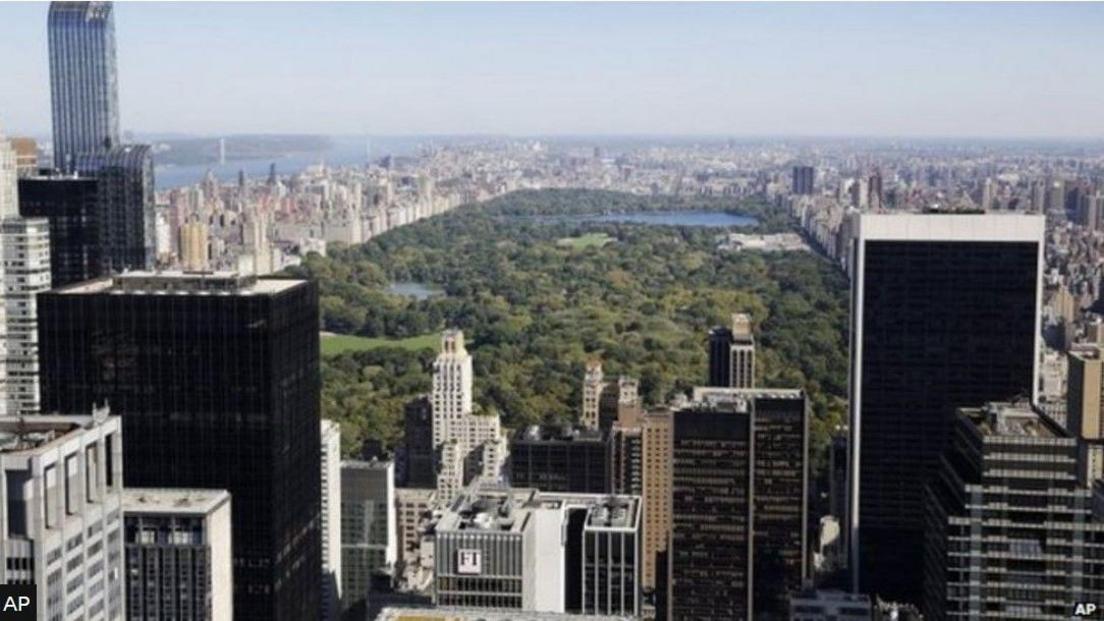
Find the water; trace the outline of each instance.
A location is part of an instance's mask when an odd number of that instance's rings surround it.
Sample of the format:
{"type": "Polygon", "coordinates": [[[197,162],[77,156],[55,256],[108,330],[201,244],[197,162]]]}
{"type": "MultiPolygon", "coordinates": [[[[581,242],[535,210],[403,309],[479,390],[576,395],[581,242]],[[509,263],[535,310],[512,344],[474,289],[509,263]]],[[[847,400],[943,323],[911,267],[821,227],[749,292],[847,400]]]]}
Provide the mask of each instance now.
{"type": "Polygon", "coordinates": [[[393,282],[386,290],[388,293],[413,298],[417,300],[424,300],[433,297],[444,295],[444,291],[436,286],[426,283],[410,281],[404,282],[393,282]]]}
{"type": "Polygon", "coordinates": [[[720,211],[665,211],[570,215],[513,216],[509,219],[524,219],[540,222],[561,222],[574,223],[597,222],[630,223],[663,226],[684,226],[718,228],[737,227],[749,227],[757,225],[758,221],[755,217],[739,215],[720,211]]]}
{"type": "Polygon", "coordinates": [[[221,182],[236,182],[239,170],[245,171],[246,176],[254,180],[263,180],[268,178],[270,165],[276,163],[277,175],[289,175],[297,173],[308,167],[322,163],[335,167],[367,164],[368,160],[377,161],[386,155],[407,156],[416,154],[417,146],[424,142],[424,138],[383,137],[371,139],[371,153],[367,152],[366,138],[333,137],[329,149],[291,154],[282,157],[241,160],[229,160],[224,164],[172,165],[155,167],[155,183],[158,190],[170,189],[200,183],[209,169],[221,182]]]}

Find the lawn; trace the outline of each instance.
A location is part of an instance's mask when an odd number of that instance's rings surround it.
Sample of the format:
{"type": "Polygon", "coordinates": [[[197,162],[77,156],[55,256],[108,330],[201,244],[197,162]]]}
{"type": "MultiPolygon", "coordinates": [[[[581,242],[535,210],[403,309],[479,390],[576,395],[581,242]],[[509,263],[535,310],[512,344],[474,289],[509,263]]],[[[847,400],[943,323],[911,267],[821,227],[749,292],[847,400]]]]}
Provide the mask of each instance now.
{"type": "Polygon", "coordinates": [[[589,233],[576,237],[562,238],[557,241],[557,245],[564,247],[571,247],[572,249],[579,250],[591,247],[601,247],[615,240],[604,233],[589,233]]]}
{"type": "Polygon", "coordinates": [[[343,335],[323,333],[320,338],[322,355],[333,355],[349,351],[360,351],[386,347],[396,347],[408,350],[414,351],[426,348],[437,349],[440,337],[439,333],[432,333],[401,339],[373,338],[350,335],[343,335]]]}

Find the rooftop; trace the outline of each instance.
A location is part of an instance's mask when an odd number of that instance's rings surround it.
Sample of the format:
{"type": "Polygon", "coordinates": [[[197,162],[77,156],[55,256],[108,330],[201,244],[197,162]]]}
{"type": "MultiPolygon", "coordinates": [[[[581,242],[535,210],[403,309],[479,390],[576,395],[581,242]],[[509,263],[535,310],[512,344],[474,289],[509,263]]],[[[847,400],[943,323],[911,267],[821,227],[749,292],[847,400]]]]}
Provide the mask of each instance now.
{"type": "Polygon", "coordinates": [[[603,442],[602,431],[596,429],[589,429],[581,426],[571,425],[531,425],[515,437],[515,442],[603,442]]]}
{"type": "Polygon", "coordinates": [[[220,489],[166,488],[123,488],[123,507],[125,513],[158,514],[162,513],[206,515],[231,499],[228,491],[220,489]]]}
{"type": "Polygon", "coordinates": [[[1023,437],[1028,438],[1063,438],[1067,436],[1057,424],[1044,415],[1036,411],[1030,404],[1026,402],[991,402],[980,408],[963,408],[958,410],[973,422],[983,437],[992,438],[1023,437]]]}
{"type": "Polygon", "coordinates": [[[759,398],[780,399],[792,399],[796,400],[804,398],[803,390],[797,389],[769,388],[736,388],[699,386],[692,389],[691,405],[697,404],[711,407],[736,405],[745,410],[747,400],[759,398]]]}
{"type": "Polygon", "coordinates": [[[300,280],[267,278],[262,279],[252,275],[229,271],[131,271],[113,277],[85,282],[59,288],[56,292],[66,294],[85,294],[102,293],[125,294],[155,294],[234,295],[274,294],[290,289],[305,281],[300,280]]]}
{"type": "Polygon", "coordinates": [[[619,617],[600,615],[578,615],[566,613],[556,613],[514,610],[506,611],[497,611],[485,609],[470,609],[446,607],[422,608],[385,607],[376,618],[376,621],[543,621],[584,619],[590,621],[628,621],[629,617],[619,617]]]}
{"type": "Polygon", "coordinates": [[[562,511],[569,509],[586,509],[586,527],[593,529],[634,529],[639,521],[640,499],[635,496],[593,494],[543,493],[531,488],[510,488],[492,485],[481,485],[469,490],[455,501],[452,506],[443,513],[435,526],[436,532],[476,530],[520,533],[524,531],[530,512],[540,510],[562,511]]]}
{"type": "Polygon", "coordinates": [[[83,429],[90,429],[107,419],[107,409],[93,415],[71,416],[39,415],[28,417],[8,417],[0,418],[0,454],[26,452],[31,452],[49,445],[83,429]]]}

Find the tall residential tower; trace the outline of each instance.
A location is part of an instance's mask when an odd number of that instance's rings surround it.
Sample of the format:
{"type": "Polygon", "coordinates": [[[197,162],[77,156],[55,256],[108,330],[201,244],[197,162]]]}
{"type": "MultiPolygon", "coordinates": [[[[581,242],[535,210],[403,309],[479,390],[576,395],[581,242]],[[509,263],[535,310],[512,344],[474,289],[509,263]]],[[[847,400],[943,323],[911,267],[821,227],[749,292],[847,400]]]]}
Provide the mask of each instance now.
{"type": "Polygon", "coordinates": [[[78,155],[106,150],[120,144],[116,51],[112,2],[51,2],[48,15],[49,55],[55,167],[67,171],[74,168],[78,155]]]}

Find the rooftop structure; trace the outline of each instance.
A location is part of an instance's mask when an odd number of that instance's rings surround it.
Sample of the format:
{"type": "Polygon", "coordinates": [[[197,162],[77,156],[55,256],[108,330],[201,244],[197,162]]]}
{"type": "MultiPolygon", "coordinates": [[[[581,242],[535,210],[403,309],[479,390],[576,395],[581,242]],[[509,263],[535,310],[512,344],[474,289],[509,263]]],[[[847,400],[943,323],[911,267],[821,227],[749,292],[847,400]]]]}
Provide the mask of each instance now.
{"type": "Polygon", "coordinates": [[[57,289],[57,292],[67,294],[110,293],[123,294],[186,294],[203,295],[222,294],[231,295],[274,294],[291,288],[303,281],[291,279],[258,278],[254,275],[228,271],[211,272],[165,271],[131,271],[112,277],[73,285],[57,289]]]}

